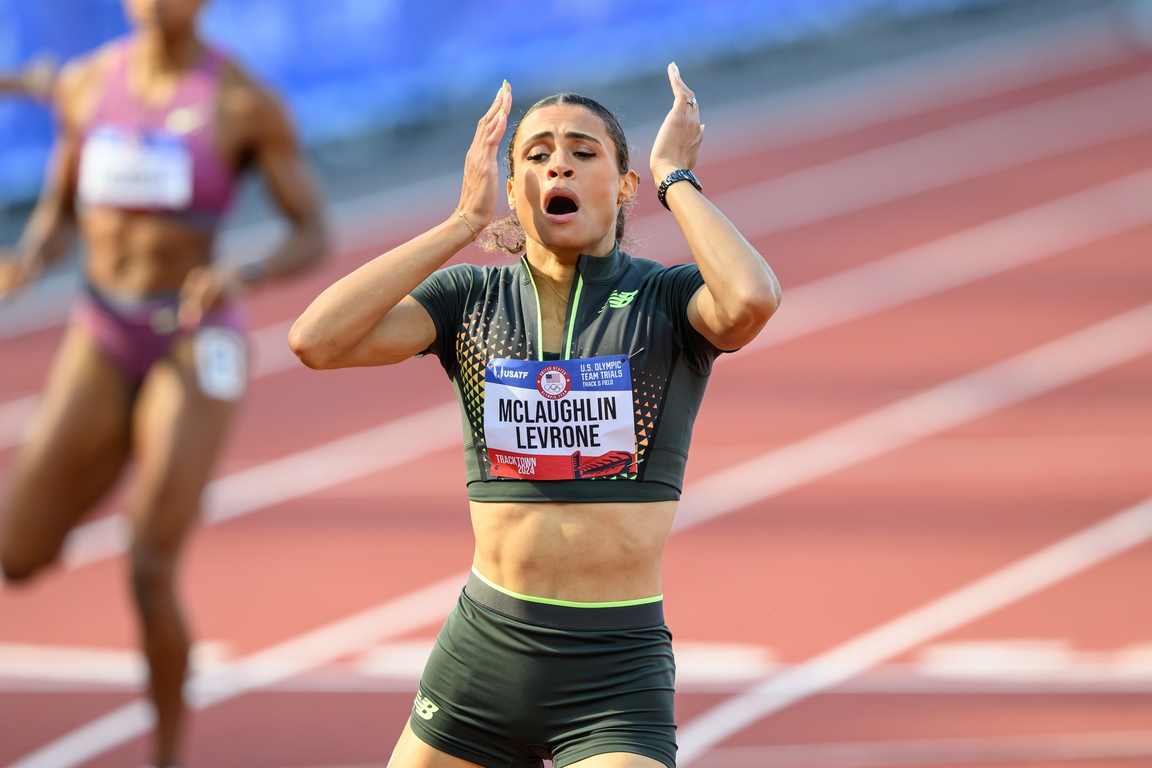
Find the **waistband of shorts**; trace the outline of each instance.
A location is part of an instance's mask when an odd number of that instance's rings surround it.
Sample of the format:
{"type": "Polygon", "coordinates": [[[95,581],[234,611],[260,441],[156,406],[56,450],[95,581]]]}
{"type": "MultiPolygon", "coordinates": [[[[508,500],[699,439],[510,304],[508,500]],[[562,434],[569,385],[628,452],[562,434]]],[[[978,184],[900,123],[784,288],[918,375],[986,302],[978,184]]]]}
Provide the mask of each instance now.
{"type": "Polygon", "coordinates": [[[473,568],[464,590],[466,596],[478,604],[510,618],[534,625],[561,629],[582,630],[630,629],[664,624],[663,596],[626,601],[585,603],[534,597],[513,592],[491,582],[473,568]]]}
{"type": "Polygon", "coordinates": [[[170,309],[175,310],[179,304],[179,291],[167,291],[143,294],[136,294],[99,288],[86,280],[83,287],[85,295],[100,309],[123,318],[147,317],[156,311],[170,309]]]}

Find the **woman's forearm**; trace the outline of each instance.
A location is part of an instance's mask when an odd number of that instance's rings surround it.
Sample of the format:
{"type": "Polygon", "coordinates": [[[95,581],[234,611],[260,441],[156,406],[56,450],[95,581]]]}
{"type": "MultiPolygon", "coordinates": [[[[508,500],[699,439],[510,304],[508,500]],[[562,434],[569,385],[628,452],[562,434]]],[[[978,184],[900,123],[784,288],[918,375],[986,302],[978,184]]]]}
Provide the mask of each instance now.
{"type": "Polygon", "coordinates": [[[684,235],[715,305],[717,318],[735,328],[765,321],[775,310],[781,298],[780,286],[768,264],[721,212],[688,182],[677,182],[667,189],[666,200],[684,235]]]}
{"type": "Polygon", "coordinates": [[[16,249],[28,269],[34,274],[68,254],[76,233],[75,217],[59,208],[53,200],[37,206],[27,224],[16,249]]]}
{"type": "MultiPolygon", "coordinates": [[[[682,180],[667,186],[665,200],[686,238],[705,283],[688,307],[689,318],[694,327],[722,349],[736,349],[753,339],[774,312],[780,301],[780,287],[768,265],[725,216],[688,181],[682,180]]],[[[650,165],[655,183],[659,185],[675,170],[694,168],[704,134],[697,99],[681,78],[678,67],[673,62],[667,69],[674,97],[673,105],[659,131],[651,153],[650,165]]]]}
{"type": "Polygon", "coordinates": [[[369,262],[335,283],[318,296],[294,324],[290,334],[290,344],[297,354],[319,358],[317,367],[325,367],[351,353],[398,303],[429,276],[472,240],[472,234],[463,220],[455,214],[443,223],[369,262]]]}

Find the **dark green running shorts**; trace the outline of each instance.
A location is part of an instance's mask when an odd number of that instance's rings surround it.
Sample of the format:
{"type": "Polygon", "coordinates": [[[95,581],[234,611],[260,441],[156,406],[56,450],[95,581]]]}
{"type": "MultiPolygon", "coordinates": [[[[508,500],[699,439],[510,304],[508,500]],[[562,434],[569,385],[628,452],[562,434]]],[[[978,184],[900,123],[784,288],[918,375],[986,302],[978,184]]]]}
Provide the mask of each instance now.
{"type": "Polygon", "coordinates": [[[647,756],[675,768],[674,663],[670,633],[663,621],[662,601],[607,607],[578,607],[537,602],[508,594],[473,573],[456,607],[445,622],[423,674],[409,724],[419,739],[442,752],[490,768],[538,768],[547,757],[559,768],[600,753],[623,752],[647,756]]]}

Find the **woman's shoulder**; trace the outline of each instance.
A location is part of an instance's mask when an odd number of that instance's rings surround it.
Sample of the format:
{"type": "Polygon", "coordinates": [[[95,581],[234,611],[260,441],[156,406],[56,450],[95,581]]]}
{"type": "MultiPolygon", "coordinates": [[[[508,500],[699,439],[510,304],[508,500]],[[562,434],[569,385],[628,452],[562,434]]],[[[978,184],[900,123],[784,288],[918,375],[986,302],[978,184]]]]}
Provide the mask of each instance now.
{"type": "Polygon", "coordinates": [[[219,68],[219,107],[223,116],[236,120],[240,124],[253,124],[257,126],[288,123],[288,111],[282,100],[273,89],[263,83],[237,60],[220,50],[209,47],[207,53],[217,59],[219,68]]]}
{"type": "Polygon", "coordinates": [[[85,123],[105,79],[117,60],[122,56],[127,41],[124,37],[103,44],[94,50],[71,59],[61,69],[53,92],[53,101],[57,111],[67,123],[79,126],[85,123]]]}
{"type": "Polygon", "coordinates": [[[492,286],[497,285],[510,279],[512,273],[504,267],[481,266],[465,262],[438,269],[425,279],[417,289],[419,293],[437,292],[444,294],[468,295],[475,293],[487,293],[492,286]]]}
{"type": "Polygon", "coordinates": [[[657,285],[687,279],[692,280],[699,276],[699,268],[693,261],[677,264],[667,264],[647,259],[631,257],[630,267],[641,281],[647,284],[657,285]]]}
{"type": "Polygon", "coordinates": [[[433,273],[433,277],[440,275],[444,278],[458,281],[465,280],[472,286],[492,286],[514,282],[521,277],[521,267],[519,262],[496,265],[478,265],[471,263],[465,262],[442,268],[433,273]]]}

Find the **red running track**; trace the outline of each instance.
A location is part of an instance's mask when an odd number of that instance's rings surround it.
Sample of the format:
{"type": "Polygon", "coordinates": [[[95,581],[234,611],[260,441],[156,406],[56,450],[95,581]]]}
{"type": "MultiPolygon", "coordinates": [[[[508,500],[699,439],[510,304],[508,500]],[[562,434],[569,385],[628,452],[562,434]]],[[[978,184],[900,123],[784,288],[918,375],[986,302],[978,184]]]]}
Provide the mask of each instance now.
{"type": "MultiPolygon", "coordinates": [[[[1152,354],[1142,353],[1116,365],[748,504],[674,536],[664,562],[666,605],[680,657],[679,722],[689,730],[698,716],[754,685],[1152,496],[1152,354]]],[[[1148,609],[1152,546],[1141,543],[1001,609],[982,615],[705,746],[700,765],[1051,764],[1065,766],[1152,764],[1152,613],[1148,609]]],[[[1152,215],[1142,225],[771,347],[733,355],[718,365],[696,427],[688,485],[737,464],[1152,302],[1152,215]]],[[[447,445],[416,460],[295,498],[197,532],[185,559],[182,584],[205,665],[244,657],[466,570],[472,550],[458,447],[447,445]]],[[[28,588],[0,590],[0,763],[8,765],[137,697],[133,624],[121,558],[47,573],[28,588]]],[[[420,659],[439,623],[430,620],[400,635],[315,664],[302,673],[199,711],[192,721],[188,765],[286,767],[383,765],[408,712],[420,659]]],[[[778,323],[786,322],[790,289],[1152,167],[1152,123],[1146,131],[992,172],[754,239],[786,286],[778,323]]],[[[452,393],[435,360],[389,368],[317,374],[298,367],[255,380],[218,473],[226,476],[446,402],[452,393]]],[[[1119,63],[899,119],[810,144],[747,148],[746,154],[697,169],[715,195],[986,116],[1152,71],[1152,59],[1135,52],[1119,63]]],[[[41,385],[60,333],[59,328],[0,341],[0,398],[32,395],[41,385]]],[[[263,292],[249,302],[257,326],[292,318],[321,288],[372,254],[346,253],[292,285],[263,292]]],[[[141,765],[145,740],[134,737],[77,765],[141,765]]],[[[0,450],[0,485],[7,475],[14,451],[0,450]]],[[[643,199],[640,215],[660,213],[653,200],[643,199]]],[[[644,218],[645,227],[668,228],[668,219],[644,218]]],[[[414,233],[397,230],[379,250],[414,233]]],[[[96,515],[118,508],[112,497],[96,515]]]]}

